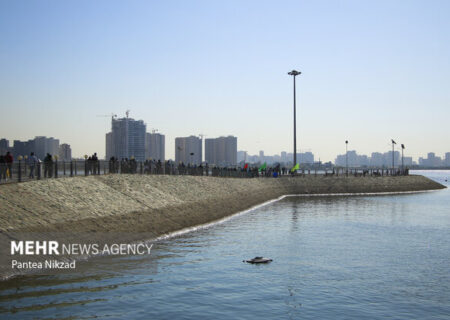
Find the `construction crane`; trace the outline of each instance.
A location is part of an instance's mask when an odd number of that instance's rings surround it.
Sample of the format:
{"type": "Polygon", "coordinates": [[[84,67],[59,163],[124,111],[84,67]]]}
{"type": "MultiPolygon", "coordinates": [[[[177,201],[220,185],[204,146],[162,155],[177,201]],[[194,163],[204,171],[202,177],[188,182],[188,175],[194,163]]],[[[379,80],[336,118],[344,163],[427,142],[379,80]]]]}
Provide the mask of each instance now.
{"type": "Polygon", "coordinates": [[[113,113],[112,113],[108,115],[96,115],[96,117],[111,117],[111,119],[117,118],[117,115],[113,113]]]}
{"type": "MultiPolygon", "coordinates": [[[[111,117],[111,121],[115,118],[117,118],[117,115],[113,113],[112,113],[108,115],[96,115],[96,117],[111,117]]],[[[107,129],[108,131],[108,128],[107,129]]]]}

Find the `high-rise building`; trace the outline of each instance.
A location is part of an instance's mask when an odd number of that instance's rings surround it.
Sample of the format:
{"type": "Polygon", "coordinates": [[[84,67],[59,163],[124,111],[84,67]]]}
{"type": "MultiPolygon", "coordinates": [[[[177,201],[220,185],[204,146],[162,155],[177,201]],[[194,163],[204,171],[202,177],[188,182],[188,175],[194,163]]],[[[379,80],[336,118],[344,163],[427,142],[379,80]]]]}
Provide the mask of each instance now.
{"type": "Polygon", "coordinates": [[[212,165],[229,166],[233,166],[237,164],[237,138],[233,136],[229,136],[227,137],[221,137],[213,139],[211,138],[205,140],[205,158],[207,163],[212,165]]]}
{"type": "Polygon", "coordinates": [[[408,167],[412,166],[413,165],[413,161],[412,157],[406,157],[406,155],[403,159],[403,166],[408,167]]]}
{"type": "Polygon", "coordinates": [[[38,136],[31,140],[25,141],[14,140],[13,145],[12,152],[15,157],[28,155],[32,152],[34,152],[36,156],[40,159],[44,159],[47,153],[51,154],[52,156],[59,155],[59,140],[52,137],[48,138],[44,136],[38,136]]]}
{"type": "Polygon", "coordinates": [[[259,162],[263,163],[264,161],[265,163],[266,158],[265,160],[264,152],[265,151],[261,150],[259,152],[259,162]]]}
{"type": "Polygon", "coordinates": [[[53,156],[55,155],[59,155],[59,140],[52,137],[48,138],[44,136],[39,136],[34,138],[34,151],[36,156],[40,159],[44,159],[47,153],[48,153],[53,156]]]}
{"type": "Polygon", "coordinates": [[[5,153],[9,151],[9,140],[5,139],[0,139],[0,155],[2,155],[7,154],[5,153]]]}
{"type": "Polygon", "coordinates": [[[202,160],[202,140],[195,136],[190,136],[188,137],[177,137],[175,140],[175,159],[176,163],[182,162],[185,164],[191,163],[197,165],[201,164],[202,160]]]}
{"type": "Polygon", "coordinates": [[[382,167],[384,164],[384,158],[382,153],[378,152],[373,152],[371,155],[369,163],[370,163],[370,166],[375,167],[382,167]]]}
{"type": "Polygon", "coordinates": [[[59,160],[62,161],[71,161],[72,159],[72,153],[70,145],[64,143],[59,146],[59,160]]]}
{"type": "Polygon", "coordinates": [[[106,149],[105,158],[106,160],[110,160],[115,154],[113,139],[113,134],[114,133],[110,132],[106,134],[106,149]]]}
{"type": "Polygon", "coordinates": [[[393,164],[393,157],[394,159],[394,167],[400,167],[401,165],[401,155],[399,151],[394,151],[394,158],[392,151],[388,151],[383,154],[383,165],[390,168],[393,164]]]}
{"type": "Polygon", "coordinates": [[[428,152],[427,158],[419,158],[419,165],[427,167],[438,167],[442,165],[443,163],[442,159],[441,158],[436,156],[434,152],[430,152],[429,154],[428,152]]]}
{"type": "Polygon", "coordinates": [[[151,159],[165,161],[165,136],[161,134],[157,133],[146,133],[145,150],[145,158],[147,159],[151,159]]]}
{"type": "Polygon", "coordinates": [[[446,166],[450,166],[450,152],[446,152],[448,153],[445,153],[444,164],[446,166]]]}
{"type": "Polygon", "coordinates": [[[118,159],[122,159],[126,158],[130,159],[134,157],[138,161],[145,161],[145,148],[146,124],[141,120],[136,120],[127,117],[118,119],[112,118],[112,125],[111,132],[106,134],[106,159],[110,159],[113,156],[118,159]]]}
{"type": "Polygon", "coordinates": [[[32,152],[35,152],[35,142],[34,140],[22,141],[18,140],[14,140],[13,143],[12,153],[13,157],[17,159],[18,156],[23,156],[28,155],[32,152]]]}
{"type": "Polygon", "coordinates": [[[238,151],[237,154],[237,160],[238,164],[240,162],[246,162],[248,161],[247,156],[247,151],[238,151]]]}
{"type": "Polygon", "coordinates": [[[312,152],[304,152],[300,153],[297,153],[297,162],[300,164],[313,164],[314,162],[314,156],[312,152]]]}

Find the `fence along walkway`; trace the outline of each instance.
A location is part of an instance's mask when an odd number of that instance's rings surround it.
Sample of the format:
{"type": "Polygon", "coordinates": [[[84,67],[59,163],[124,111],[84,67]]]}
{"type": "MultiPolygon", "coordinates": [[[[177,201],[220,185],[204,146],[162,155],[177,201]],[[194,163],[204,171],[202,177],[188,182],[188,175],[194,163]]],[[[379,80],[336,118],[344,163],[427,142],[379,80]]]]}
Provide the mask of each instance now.
{"type": "MultiPolygon", "coordinates": [[[[52,163],[40,162],[34,166],[30,166],[23,161],[15,161],[11,166],[0,162],[0,183],[15,182],[21,182],[33,180],[48,179],[54,179],[60,177],[66,177],[111,174],[145,174],[184,175],[225,177],[245,178],[264,177],[290,176],[293,174],[287,169],[282,169],[278,167],[268,167],[260,172],[257,167],[250,167],[246,169],[238,167],[194,166],[181,164],[176,165],[171,161],[160,162],[150,161],[140,162],[132,160],[130,161],[113,161],[99,160],[95,161],[83,160],[75,160],[67,162],[54,160],[52,163]]],[[[300,169],[294,175],[299,176],[312,175],[317,176],[342,176],[346,175],[359,176],[379,176],[408,175],[408,169],[364,168],[347,168],[335,167],[336,168],[325,170],[312,170],[300,169]]]]}

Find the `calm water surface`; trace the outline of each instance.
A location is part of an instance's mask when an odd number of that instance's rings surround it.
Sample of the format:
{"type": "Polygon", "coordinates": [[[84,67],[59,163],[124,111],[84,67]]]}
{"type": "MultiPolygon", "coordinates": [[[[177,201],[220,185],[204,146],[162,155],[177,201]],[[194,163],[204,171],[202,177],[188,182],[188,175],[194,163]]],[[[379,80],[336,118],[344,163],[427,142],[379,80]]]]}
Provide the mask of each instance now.
{"type": "MultiPolygon", "coordinates": [[[[326,197],[288,197],[209,228],[156,242],[151,255],[116,258],[110,257],[97,258],[86,263],[82,271],[70,274],[22,277],[0,283],[0,319],[249,319],[259,317],[269,319],[450,319],[450,190],[446,189],[441,191],[405,195],[326,197]],[[274,259],[272,263],[265,265],[244,264],[241,260],[260,255],[274,259]]],[[[428,172],[419,172],[449,186],[450,171],[428,172]]]]}

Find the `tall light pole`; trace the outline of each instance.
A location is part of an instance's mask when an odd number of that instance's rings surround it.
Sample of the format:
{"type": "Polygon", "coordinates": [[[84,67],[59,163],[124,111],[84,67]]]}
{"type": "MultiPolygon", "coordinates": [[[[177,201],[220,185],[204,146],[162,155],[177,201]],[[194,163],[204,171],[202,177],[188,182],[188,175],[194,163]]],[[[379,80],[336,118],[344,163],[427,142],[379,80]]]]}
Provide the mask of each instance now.
{"type": "Polygon", "coordinates": [[[293,162],[294,167],[295,167],[297,163],[296,150],[296,76],[300,75],[302,73],[301,72],[294,70],[291,71],[287,74],[293,76],[293,85],[294,85],[293,89],[293,93],[294,105],[293,103],[294,109],[294,147],[293,162]]]}
{"type": "Polygon", "coordinates": [[[405,148],[404,144],[401,144],[402,154],[402,173],[404,170],[404,152],[403,152],[405,148]]]}
{"type": "Polygon", "coordinates": [[[348,177],[348,140],[345,141],[346,147],[346,174],[348,177]]]}
{"type": "Polygon", "coordinates": [[[392,146],[392,171],[394,174],[394,169],[395,165],[394,160],[394,145],[397,143],[392,139],[391,138],[392,146]]]}
{"type": "Polygon", "coordinates": [[[206,145],[203,144],[204,137],[206,137],[206,135],[201,133],[202,134],[199,134],[200,139],[201,137],[201,148],[202,152],[201,163],[203,162],[203,159],[204,157],[206,162],[206,145]],[[205,152],[202,151],[205,150],[205,152]]]}

